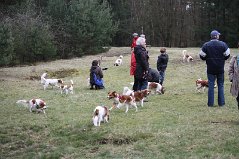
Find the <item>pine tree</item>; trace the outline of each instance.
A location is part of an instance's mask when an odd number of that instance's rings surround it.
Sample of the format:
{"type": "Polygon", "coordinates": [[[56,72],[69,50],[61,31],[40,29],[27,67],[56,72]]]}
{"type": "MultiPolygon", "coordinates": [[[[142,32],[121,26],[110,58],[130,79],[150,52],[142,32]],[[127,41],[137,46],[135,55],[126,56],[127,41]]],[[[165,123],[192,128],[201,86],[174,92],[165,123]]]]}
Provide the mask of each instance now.
{"type": "Polygon", "coordinates": [[[15,59],[15,56],[13,44],[13,38],[12,33],[8,26],[2,23],[3,24],[0,24],[0,54],[1,52],[0,57],[0,66],[4,66],[7,65],[12,64],[15,59]]]}

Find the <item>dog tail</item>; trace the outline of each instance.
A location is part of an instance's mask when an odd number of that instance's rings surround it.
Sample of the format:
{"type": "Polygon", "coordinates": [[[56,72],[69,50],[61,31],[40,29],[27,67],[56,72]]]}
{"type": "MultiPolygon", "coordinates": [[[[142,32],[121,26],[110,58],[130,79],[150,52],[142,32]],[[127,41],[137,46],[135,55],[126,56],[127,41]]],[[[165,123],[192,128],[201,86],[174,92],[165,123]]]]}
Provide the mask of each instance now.
{"type": "Polygon", "coordinates": [[[72,87],[74,83],[73,84],[73,80],[70,80],[71,82],[72,87]]]}
{"type": "Polygon", "coordinates": [[[126,92],[130,89],[128,87],[124,87],[123,90],[123,95],[126,95],[126,92]]]}
{"type": "Polygon", "coordinates": [[[48,73],[43,73],[41,76],[41,78],[44,78],[45,80],[45,78],[47,74],[48,73]]]}
{"type": "Polygon", "coordinates": [[[19,100],[16,102],[16,104],[20,104],[26,107],[28,106],[26,105],[30,102],[26,100],[19,100]]]}
{"type": "Polygon", "coordinates": [[[182,53],[184,57],[187,53],[187,50],[183,50],[182,53]]]}
{"type": "Polygon", "coordinates": [[[43,84],[44,83],[46,79],[45,78],[47,74],[48,73],[43,73],[41,76],[41,83],[43,84]]]}

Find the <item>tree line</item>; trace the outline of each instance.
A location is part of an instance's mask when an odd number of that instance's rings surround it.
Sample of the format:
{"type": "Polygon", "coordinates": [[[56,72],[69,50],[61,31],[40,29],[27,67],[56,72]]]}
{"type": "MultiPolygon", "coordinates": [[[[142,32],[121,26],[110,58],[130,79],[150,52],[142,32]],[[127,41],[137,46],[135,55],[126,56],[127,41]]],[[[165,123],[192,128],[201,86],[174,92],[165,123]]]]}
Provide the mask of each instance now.
{"type": "Polygon", "coordinates": [[[229,44],[230,47],[235,47],[238,40],[239,26],[239,14],[237,10],[239,6],[239,0],[161,0],[108,0],[115,12],[114,15],[114,19],[120,21],[119,26],[119,30],[113,40],[114,44],[118,46],[124,45],[128,45],[130,41],[126,41],[125,39],[130,40],[131,33],[136,32],[141,33],[143,32],[146,36],[147,42],[154,46],[179,47],[199,47],[210,38],[210,32],[215,29],[222,33],[221,39],[229,44]]]}
{"type": "Polygon", "coordinates": [[[236,47],[238,39],[239,25],[239,13],[236,11],[239,6],[239,1],[235,0],[157,0],[59,0],[2,0],[0,3],[0,66],[22,64],[61,58],[79,57],[84,55],[102,53],[106,47],[113,46],[130,46],[132,38],[132,33],[136,32],[140,34],[142,33],[146,35],[147,43],[153,46],[178,47],[199,47],[211,37],[209,35],[211,30],[215,29],[222,33],[221,39],[229,44],[229,47],[236,47]]]}

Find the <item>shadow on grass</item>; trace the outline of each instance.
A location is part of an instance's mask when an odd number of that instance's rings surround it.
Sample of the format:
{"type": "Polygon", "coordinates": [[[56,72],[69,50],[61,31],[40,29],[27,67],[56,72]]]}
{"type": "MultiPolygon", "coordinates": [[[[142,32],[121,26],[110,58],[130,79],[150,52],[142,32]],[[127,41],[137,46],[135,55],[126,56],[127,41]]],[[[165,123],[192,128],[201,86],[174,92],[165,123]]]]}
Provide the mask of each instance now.
{"type": "MultiPolygon", "coordinates": [[[[139,141],[137,140],[142,140],[154,137],[154,135],[150,133],[143,133],[139,132],[139,133],[133,135],[117,134],[113,134],[107,130],[107,128],[100,126],[102,127],[96,127],[92,125],[94,124],[88,124],[84,126],[74,127],[59,128],[54,132],[55,136],[56,134],[57,140],[61,140],[60,142],[67,144],[66,142],[68,142],[78,147],[79,146],[89,145],[93,146],[100,145],[104,145],[108,144],[113,145],[123,145],[134,144],[132,143],[139,141]]],[[[98,150],[92,149],[92,151],[96,151],[98,150]]]]}
{"type": "Polygon", "coordinates": [[[229,125],[227,124],[235,125],[239,125],[239,121],[234,121],[231,120],[227,121],[210,121],[211,124],[224,124],[229,125]]]}

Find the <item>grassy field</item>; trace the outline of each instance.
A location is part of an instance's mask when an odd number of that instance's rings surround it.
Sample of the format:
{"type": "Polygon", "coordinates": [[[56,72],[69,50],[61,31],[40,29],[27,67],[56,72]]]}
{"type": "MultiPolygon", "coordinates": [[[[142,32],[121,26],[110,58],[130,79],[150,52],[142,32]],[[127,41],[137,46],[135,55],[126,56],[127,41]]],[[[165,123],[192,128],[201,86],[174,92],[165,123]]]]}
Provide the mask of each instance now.
{"type": "MultiPolygon", "coordinates": [[[[102,57],[101,67],[108,67],[108,70],[104,71],[104,77],[106,89],[102,90],[90,90],[87,84],[87,80],[92,60],[100,57],[99,55],[73,59],[69,60],[60,60],[49,62],[36,64],[35,66],[26,66],[0,69],[0,114],[1,118],[0,123],[0,127],[1,153],[0,158],[4,159],[9,158],[58,158],[171,158],[229,158],[234,159],[239,158],[239,114],[235,100],[229,93],[230,85],[227,74],[229,59],[226,63],[225,70],[225,94],[226,104],[224,108],[215,107],[211,108],[207,108],[207,92],[203,93],[199,93],[195,91],[195,80],[199,78],[206,79],[206,66],[205,62],[201,61],[198,56],[199,48],[189,48],[187,49],[195,59],[193,63],[182,63],[182,48],[168,48],[169,60],[168,67],[166,71],[165,83],[166,91],[165,95],[153,95],[149,96],[149,102],[145,103],[143,108],[139,106],[139,111],[135,113],[135,109],[130,109],[126,115],[124,108],[117,110],[112,110],[109,123],[103,124],[99,127],[94,127],[91,121],[93,110],[97,105],[105,105],[110,107],[113,102],[107,99],[107,92],[114,90],[122,93],[124,85],[129,87],[134,78],[129,75],[129,68],[130,54],[124,54],[130,51],[130,48],[112,48],[111,52],[102,57]],[[50,88],[44,91],[39,79],[40,75],[46,70],[51,77],[57,77],[62,78],[66,81],[73,80],[75,84],[75,94],[71,95],[61,95],[57,88],[52,89],[50,88]],[[20,99],[30,99],[33,98],[40,98],[44,99],[49,107],[46,111],[46,115],[42,114],[31,113],[24,107],[17,105],[16,101],[20,99]],[[123,66],[117,67],[112,65],[120,53],[124,53],[123,66]]],[[[151,68],[156,68],[157,57],[159,54],[159,48],[149,48],[150,64],[151,68]]],[[[231,49],[232,54],[236,54],[237,50],[231,49]]],[[[215,89],[215,100],[217,100],[217,89],[215,89]]]]}

